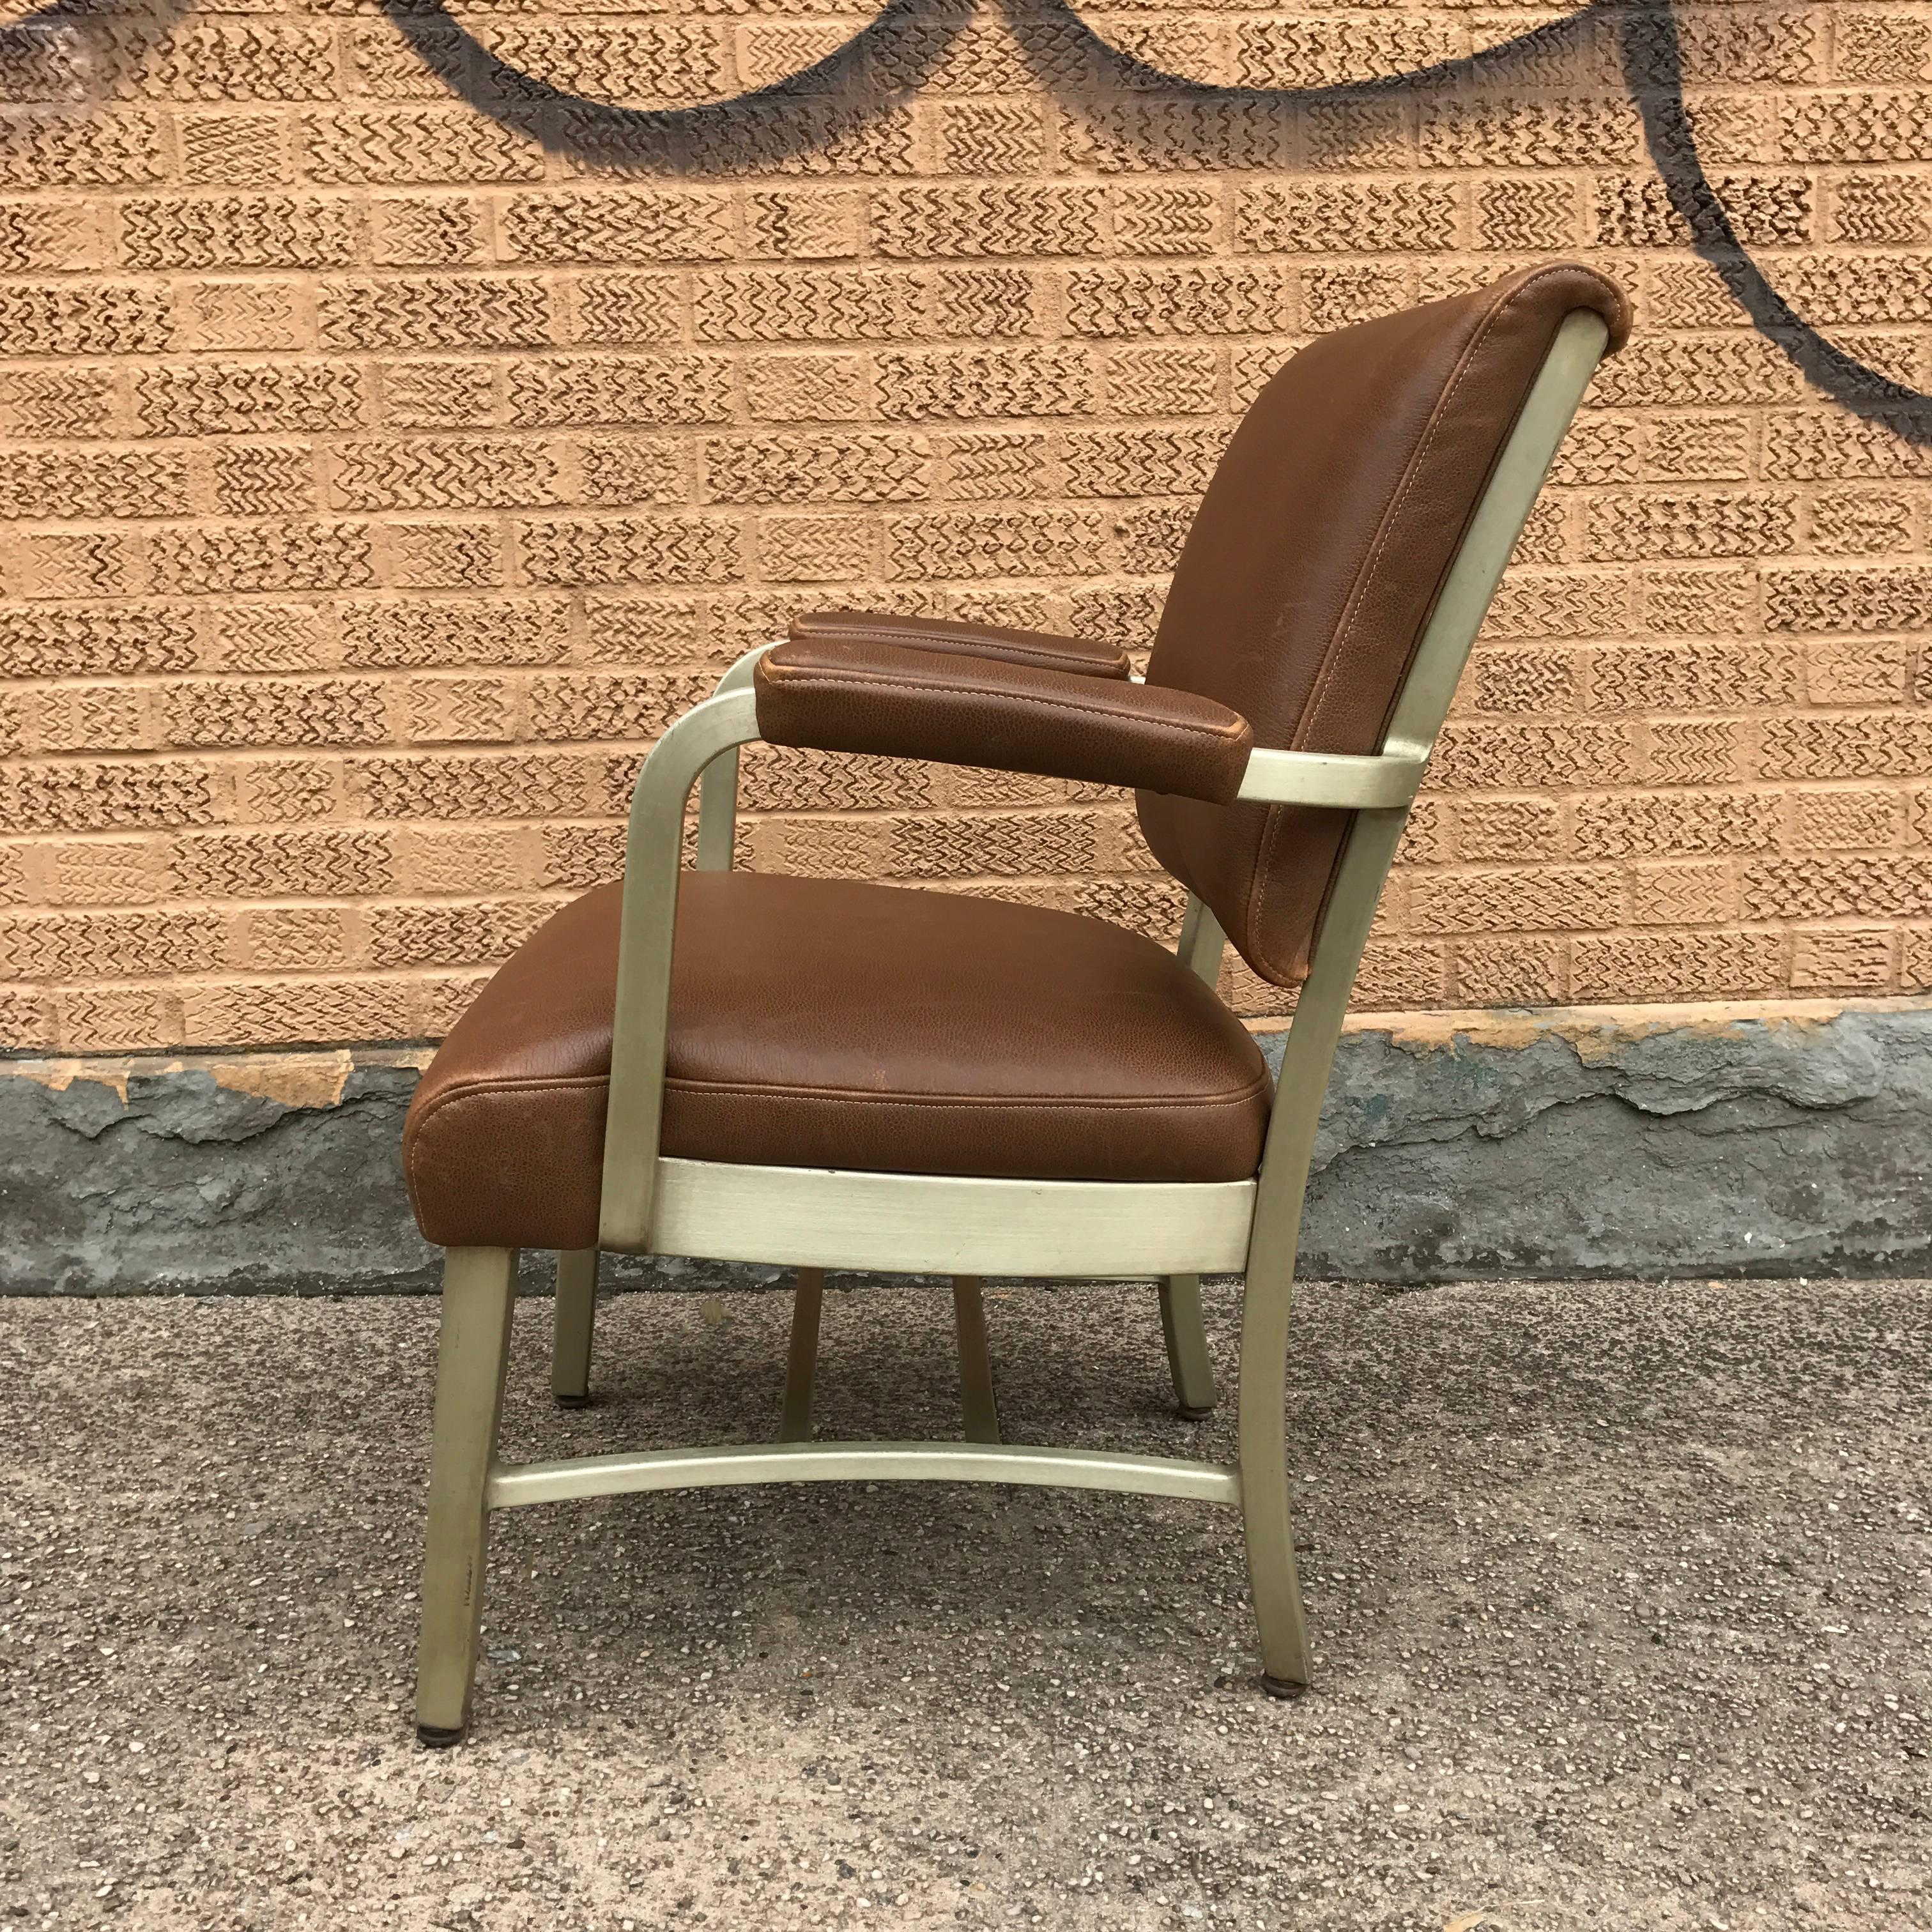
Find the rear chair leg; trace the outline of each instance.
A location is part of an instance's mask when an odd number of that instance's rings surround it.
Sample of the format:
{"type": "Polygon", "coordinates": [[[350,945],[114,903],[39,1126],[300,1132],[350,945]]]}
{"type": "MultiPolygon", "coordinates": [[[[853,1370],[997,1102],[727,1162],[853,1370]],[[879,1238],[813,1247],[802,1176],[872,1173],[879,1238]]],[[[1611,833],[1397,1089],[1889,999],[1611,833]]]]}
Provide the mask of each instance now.
{"type": "Polygon", "coordinates": [[[977,1277],[955,1276],[952,1280],[956,1336],[960,1365],[964,1437],[968,1442],[998,1443],[1002,1440],[992,1374],[981,1283],[977,1277]]]}
{"type": "Polygon", "coordinates": [[[1246,1556],[1263,1662],[1262,1686],[1272,1696],[1289,1698],[1304,1693],[1310,1682],[1307,1636],[1290,1519],[1286,1426],[1286,1367],[1293,1282],[1292,1252],[1287,1269],[1270,1269],[1251,1254],[1245,1292],[1238,1394],[1238,1454],[1246,1556]]]}
{"type": "Polygon", "coordinates": [[[780,1441],[808,1441],[812,1436],[815,1371],[822,1308],[824,1272],[821,1268],[798,1268],[779,1438],[780,1441]]]}
{"type": "Polygon", "coordinates": [[[1218,1397],[1205,1336],[1198,1274],[1166,1276],[1160,1285],[1160,1308],[1167,1353],[1177,1402],[1182,1416],[1190,1420],[1200,1420],[1211,1412],[1218,1397]]]}
{"type": "Polygon", "coordinates": [[[566,1407],[584,1407],[589,1400],[588,1382],[593,1342],[599,1250],[596,1247],[559,1252],[556,1262],[552,1385],[555,1400],[566,1407]]]}
{"type": "Polygon", "coordinates": [[[424,1745],[442,1748],[459,1742],[467,1725],[478,1640],[488,1518],[486,1483],[494,1459],[518,1256],[515,1250],[458,1247],[446,1252],[423,1578],[416,1705],[418,1737],[424,1745]]]}

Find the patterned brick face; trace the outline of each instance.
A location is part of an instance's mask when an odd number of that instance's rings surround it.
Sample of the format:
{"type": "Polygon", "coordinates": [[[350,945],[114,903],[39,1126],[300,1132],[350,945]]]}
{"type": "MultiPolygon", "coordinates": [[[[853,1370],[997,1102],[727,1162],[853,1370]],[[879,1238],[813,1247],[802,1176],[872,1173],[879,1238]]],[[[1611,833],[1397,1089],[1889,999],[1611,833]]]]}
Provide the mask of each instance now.
{"type": "MultiPolygon", "coordinates": [[[[1187,93],[1106,59],[1064,14],[913,13],[836,82],[685,124],[613,122],[544,98],[545,86],[647,108],[730,98],[822,60],[878,10],[857,0],[515,6],[485,18],[490,112],[458,99],[369,0],[248,0],[148,28],[98,6],[0,48],[0,1046],[78,1051],[435,1036],[488,969],[564,897],[620,872],[623,801],[642,752],[735,655],[802,608],[844,603],[1072,630],[1146,649],[1190,514],[1242,407],[1310,337],[1561,251],[1600,262],[1636,298],[1636,338],[1598,380],[1499,596],[1402,853],[1358,997],[1384,1006],[1904,992],[1932,985],[1932,418],[1838,407],[1748,322],[1657,173],[1603,19],[1390,97],[1187,93]]],[[[1743,6],[1678,5],[1685,82],[1709,179],[1736,232],[1798,312],[1907,391],[1932,382],[1932,16],[1915,0],[1743,6]]],[[[1183,904],[1108,790],[860,758],[752,751],[743,763],[746,860],[1065,905],[1172,939],[1183,904]]],[[[1480,53],[1544,15],[1407,0],[1366,8],[1180,3],[1090,12],[1094,31],[1150,68],[1235,89],[1318,88],[1480,53]]],[[[1235,969],[1223,983],[1246,1012],[1284,1011],[1285,997],[1235,969]]]]}

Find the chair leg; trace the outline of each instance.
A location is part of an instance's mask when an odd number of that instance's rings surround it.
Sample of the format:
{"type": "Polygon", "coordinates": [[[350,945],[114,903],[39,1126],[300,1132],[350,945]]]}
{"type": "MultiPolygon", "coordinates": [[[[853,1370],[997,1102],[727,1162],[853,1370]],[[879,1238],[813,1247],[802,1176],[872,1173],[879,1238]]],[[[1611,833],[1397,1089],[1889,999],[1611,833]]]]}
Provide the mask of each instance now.
{"type": "Polygon", "coordinates": [[[822,1269],[800,1268],[797,1271],[783,1408],[778,1439],[788,1442],[811,1439],[815,1372],[822,1307],[824,1273],[822,1269]]]}
{"type": "Polygon", "coordinates": [[[554,1399],[564,1407],[584,1407],[589,1401],[588,1384],[594,1336],[599,1250],[595,1248],[559,1252],[556,1272],[552,1386],[554,1399]]]}
{"type": "Polygon", "coordinates": [[[1198,1274],[1166,1276],[1160,1286],[1160,1308],[1167,1353],[1177,1402],[1182,1415],[1190,1420],[1202,1419],[1211,1412],[1218,1397],[1205,1336],[1198,1274]]]}
{"type": "Polygon", "coordinates": [[[467,1725],[478,1638],[488,1512],[484,1490],[495,1453],[518,1258],[514,1249],[451,1249],[446,1254],[422,1599],[416,1703],[418,1738],[425,1745],[440,1748],[460,1742],[467,1725]]]}
{"type": "Polygon", "coordinates": [[[1238,1393],[1238,1454],[1247,1564],[1263,1662],[1262,1686],[1270,1694],[1287,1698],[1304,1693],[1310,1682],[1307,1635],[1291,1524],[1286,1432],[1286,1367],[1293,1282],[1292,1266],[1271,1268],[1251,1252],[1245,1292],[1238,1393]]]}
{"type": "Polygon", "coordinates": [[[980,1280],[976,1277],[954,1276],[952,1281],[956,1336],[960,1365],[965,1440],[996,1444],[1002,1441],[990,1359],[987,1329],[980,1280]]]}

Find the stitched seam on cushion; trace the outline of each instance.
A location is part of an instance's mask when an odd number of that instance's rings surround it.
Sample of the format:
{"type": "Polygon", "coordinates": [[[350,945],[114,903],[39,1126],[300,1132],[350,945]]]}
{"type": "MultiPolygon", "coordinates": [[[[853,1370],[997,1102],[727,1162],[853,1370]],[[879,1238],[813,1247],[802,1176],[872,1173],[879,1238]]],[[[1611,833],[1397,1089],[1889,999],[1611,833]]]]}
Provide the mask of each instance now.
{"type": "Polygon", "coordinates": [[[977,643],[985,647],[982,654],[995,656],[1006,661],[1032,663],[1049,667],[1070,667],[1077,670],[1101,662],[1124,664],[1128,662],[1125,652],[1116,651],[1111,660],[1022,644],[1007,645],[974,633],[960,639],[926,632],[856,625],[829,632],[826,638],[806,637],[793,640],[807,646],[832,638],[856,638],[872,641],[897,642],[912,647],[930,649],[966,648],[977,643]]]}
{"type": "Polygon", "coordinates": [[[1214,1095],[1166,1099],[1127,1096],[1074,1100],[1048,1095],[941,1096],[750,1083],[718,1082],[678,1077],[666,1079],[666,1090],[721,1096],[801,1099],[820,1102],[954,1108],[996,1108],[1006,1106],[1044,1107],[1071,1111],[1231,1106],[1240,1105],[1264,1090],[1261,1082],[1214,1095]]]}
{"type": "MultiPolygon", "coordinates": [[[[1454,370],[1352,587],[1345,616],[1324,650],[1322,663],[1298,724],[1296,740],[1332,680],[1343,647],[1355,627],[1363,590],[1396,524],[1402,508],[1446,418],[1453,400],[1490,330],[1513,299],[1547,277],[1572,272],[1566,265],[1538,271],[1498,301],[1483,319],[1454,370]]],[[[1255,890],[1251,902],[1250,930],[1258,954],[1277,970],[1284,970],[1262,945],[1265,908],[1270,890],[1269,872],[1282,817],[1276,815],[1268,826],[1255,874],[1255,890]]],[[[1326,905],[1328,890],[1325,886],[1321,906],[1326,905]]]]}
{"type": "Polygon", "coordinates": [[[1240,718],[1232,727],[1156,716],[1030,693],[989,691],[981,686],[952,684],[888,674],[826,671],[814,666],[772,666],[768,675],[772,680],[808,680],[827,689],[928,691],[942,695],[987,698],[1042,708],[1061,710],[1100,717],[1120,724],[1147,726],[1154,730],[1189,732],[1232,742],[1246,724],[1240,718]]]}

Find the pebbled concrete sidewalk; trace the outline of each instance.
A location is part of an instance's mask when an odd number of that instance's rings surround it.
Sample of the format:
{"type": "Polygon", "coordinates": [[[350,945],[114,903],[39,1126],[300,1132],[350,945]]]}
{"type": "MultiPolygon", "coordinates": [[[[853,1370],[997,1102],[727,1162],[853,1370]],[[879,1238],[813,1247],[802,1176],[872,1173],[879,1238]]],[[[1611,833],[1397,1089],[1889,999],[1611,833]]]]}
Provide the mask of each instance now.
{"type": "MultiPolygon", "coordinates": [[[[406,1709],[435,1307],[412,1298],[0,1303],[0,1924],[172,1928],[980,1927],[1248,1927],[1573,1928],[1922,1928],[1932,1919],[1932,1295],[1924,1282],[1312,1287],[1292,1381],[1301,1536],[1320,1676],[1314,1695],[1283,1706],[1255,1687],[1237,1521],[1220,1510],[1095,1496],[908,1485],[611,1498],[498,1520],[474,1742],[439,1755],[414,1747],[406,1709]]],[[[565,1414],[544,1392],[544,1301],[520,1304],[506,1446],[521,1454],[768,1434],[776,1420],[786,1297],[625,1294],[604,1305],[596,1408],[565,1414]]],[[[990,1309],[1009,1437],[1226,1453],[1232,1414],[1190,1426],[1172,1414],[1151,1291],[998,1285],[990,1309]]],[[[956,1427],[944,1288],[900,1282],[828,1295],[820,1426],[828,1435],[946,1433],[956,1427]]],[[[1209,1291],[1218,1360],[1231,1370],[1236,1290],[1209,1291]]]]}

